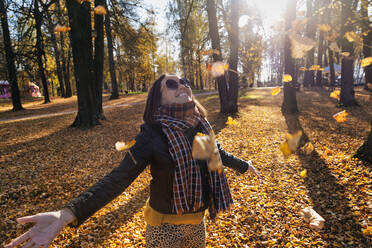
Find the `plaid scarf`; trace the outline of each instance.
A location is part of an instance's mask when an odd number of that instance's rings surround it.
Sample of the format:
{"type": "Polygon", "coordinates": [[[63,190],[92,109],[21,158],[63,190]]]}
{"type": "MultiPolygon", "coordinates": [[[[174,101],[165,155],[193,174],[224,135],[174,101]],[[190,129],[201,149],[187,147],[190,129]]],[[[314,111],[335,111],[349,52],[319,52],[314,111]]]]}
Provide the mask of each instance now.
{"type": "MultiPolygon", "coordinates": [[[[161,123],[163,132],[166,134],[169,146],[169,151],[173,159],[176,163],[173,187],[173,208],[174,212],[180,215],[186,212],[196,211],[203,206],[203,195],[200,169],[196,162],[192,156],[192,146],[184,133],[187,129],[196,127],[199,122],[202,124],[202,133],[209,134],[211,127],[209,123],[197,110],[194,102],[189,102],[184,104],[179,104],[161,105],[155,115],[156,120],[161,123]],[[192,205],[194,209],[190,209],[192,205]]],[[[232,203],[229,187],[223,171],[220,175],[217,171],[209,171],[209,173],[208,181],[209,187],[209,213],[211,218],[214,219],[217,212],[227,210],[232,203]]]]}

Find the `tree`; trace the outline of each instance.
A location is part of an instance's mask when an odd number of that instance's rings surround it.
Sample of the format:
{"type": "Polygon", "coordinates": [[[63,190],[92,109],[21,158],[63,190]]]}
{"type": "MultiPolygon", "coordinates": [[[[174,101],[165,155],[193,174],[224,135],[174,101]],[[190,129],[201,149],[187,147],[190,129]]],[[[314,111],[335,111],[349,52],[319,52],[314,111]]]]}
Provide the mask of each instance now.
{"type": "MultiPolygon", "coordinates": [[[[291,56],[291,43],[289,38],[289,34],[291,27],[292,23],[296,17],[296,0],[288,0],[287,6],[285,23],[286,29],[284,49],[284,61],[285,65],[284,69],[284,73],[293,76],[295,73],[295,67],[293,59],[291,56]]],[[[291,81],[292,82],[284,83],[284,94],[283,101],[281,109],[283,113],[289,113],[293,114],[298,112],[296,96],[295,82],[291,81]]]]}
{"type": "Polygon", "coordinates": [[[74,127],[78,127],[82,129],[87,129],[99,124],[96,111],[96,99],[94,93],[94,82],[93,63],[91,25],[90,4],[89,2],[78,3],[76,0],[67,0],[66,5],[68,12],[69,20],[71,28],[70,33],[76,81],[78,101],[78,113],[72,125],[74,127]]]}
{"type": "MultiPolygon", "coordinates": [[[[211,41],[212,47],[212,49],[218,51],[218,53],[213,53],[213,61],[215,62],[219,62],[223,61],[221,54],[220,39],[218,31],[217,22],[216,9],[216,5],[214,0],[207,0],[207,11],[208,15],[209,33],[211,41]]],[[[223,75],[217,78],[216,79],[218,87],[220,102],[220,109],[221,113],[227,113],[228,111],[228,95],[226,79],[224,75],[223,75]]]]}
{"type": "Polygon", "coordinates": [[[239,84],[238,80],[239,80],[237,67],[239,58],[238,59],[239,45],[239,28],[238,24],[239,20],[239,9],[240,7],[239,0],[231,0],[231,5],[230,22],[227,27],[230,46],[229,70],[228,77],[228,82],[229,86],[228,91],[228,113],[234,113],[238,112],[238,104],[237,106],[239,84]]]}
{"type": "MultiPolygon", "coordinates": [[[[94,27],[95,31],[94,44],[94,81],[95,85],[92,87],[94,96],[95,96],[97,118],[100,120],[104,120],[106,119],[103,113],[102,102],[103,75],[104,55],[104,38],[103,19],[103,15],[99,14],[94,14],[94,27]]],[[[100,6],[106,6],[105,1],[103,0],[94,0],[95,7],[100,6]]]]}
{"type": "Polygon", "coordinates": [[[18,111],[23,109],[20,98],[20,94],[18,86],[17,77],[17,73],[14,60],[14,55],[11,42],[8,23],[7,14],[5,6],[5,0],[0,0],[0,11],[2,30],[4,42],[5,54],[6,54],[7,68],[11,89],[12,101],[13,107],[13,111],[18,111]]]}
{"type": "MultiPolygon", "coordinates": [[[[324,32],[320,30],[319,29],[318,42],[317,62],[317,63],[321,68],[323,65],[323,61],[322,56],[323,58],[324,36],[324,32]]],[[[322,71],[318,70],[316,76],[316,84],[317,86],[321,86],[322,82],[322,71]]],[[[324,11],[321,11],[321,13],[319,13],[319,22],[320,24],[324,24],[325,18],[324,11]]],[[[326,6],[326,0],[319,0],[320,9],[325,10],[326,6]]]]}
{"type": "Polygon", "coordinates": [[[348,0],[342,0],[341,18],[341,23],[343,23],[341,30],[340,40],[342,52],[346,52],[350,55],[342,57],[341,74],[341,84],[340,103],[344,106],[351,106],[358,105],[355,98],[354,83],[354,76],[353,78],[354,70],[354,55],[355,55],[353,43],[348,40],[344,35],[348,32],[353,32],[353,27],[352,20],[353,14],[352,1],[348,0]]]}
{"type": "MultiPolygon", "coordinates": [[[[314,14],[314,0],[306,0],[306,15],[309,21],[307,22],[306,31],[306,36],[312,39],[314,38],[316,29],[314,14]]],[[[305,87],[312,86],[314,85],[314,71],[310,70],[306,70],[305,73],[304,77],[303,84],[305,87]]],[[[306,57],[306,68],[310,68],[314,63],[314,48],[307,52],[306,57]]]]}
{"type": "Polygon", "coordinates": [[[111,27],[110,18],[110,12],[108,8],[107,3],[106,5],[107,13],[105,17],[105,27],[107,42],[108,53],[109,65],[110,74],[112,89],[110,100],[119,98],[118,87],[115,70],[115,63],[113,55],[113,43],[111,27]]]}
{"type": "MultiPolygon", "coordinates": [[[[371,57],[372,53],[371,51],[372,43],[372,37],[371,24],[368,13],[368,0],[362,0],[361,9],[362,26],[362,30],[363,34],[367,34],[363,36],[363,54],[364,58],[371,57]]],[[[367,90],[368,88],[368,83],[372,84],[372,64],[369,65],[365,67],[364,66],[365,76],[365,86],[367,90]]]]}

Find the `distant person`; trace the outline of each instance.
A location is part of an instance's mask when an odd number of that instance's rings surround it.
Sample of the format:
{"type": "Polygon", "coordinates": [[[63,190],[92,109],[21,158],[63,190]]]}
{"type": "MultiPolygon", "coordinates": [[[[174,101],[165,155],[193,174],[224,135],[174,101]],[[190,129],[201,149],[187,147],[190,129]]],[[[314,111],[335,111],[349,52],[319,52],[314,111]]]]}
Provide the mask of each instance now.
{"type": "MultiPolygon", "coordinates": [[[[19,223],[36,223],[31,229],[12,241],[5,247],[10,248],[25,242],[27,247],[48,247],[66,225],[78,226],[100,209],[123,192],[149,164],[151,169],[150,197],[146,204],[144,215],[146,223],[146,247],[172,248],[183,247],[205,247],[205,235],[204,216],[207,209],[211,218],[215,218],[218,212],[227,210],[232,203],[229,187],[224,172],[210,171],[205,160],[194,160],[192,156],[192,145],[195,134],[200,133],[209,134],[212,129],[206,118],[206,111],[193,96],[188,82],[174,75],[163,75],[153,83],[148,96],[140,133],[136,137],[136,143],[130,149],[119,166],[86,191],[72,201],[59,211],[42,213],[17,219],[19,223]]],[[[257,175],[258,173],[252,165],[226,152],[218,145],[220,156],[223,164],[241,173],[248,170],[257,175]]]]}

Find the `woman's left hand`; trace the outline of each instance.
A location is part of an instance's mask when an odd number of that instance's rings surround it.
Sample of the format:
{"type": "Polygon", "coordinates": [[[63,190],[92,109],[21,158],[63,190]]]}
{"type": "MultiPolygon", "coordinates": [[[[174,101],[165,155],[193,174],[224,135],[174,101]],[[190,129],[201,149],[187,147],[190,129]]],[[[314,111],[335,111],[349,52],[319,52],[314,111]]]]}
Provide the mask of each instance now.
{"type": "Polygon", "coordinates": [[[260,172],[253,166],[252,161],[253,160],[251,160],[247,161],[247,162],[249,166],[248,171],[249,171],[255,175],[256,176],[260,177],[260,172]]]}

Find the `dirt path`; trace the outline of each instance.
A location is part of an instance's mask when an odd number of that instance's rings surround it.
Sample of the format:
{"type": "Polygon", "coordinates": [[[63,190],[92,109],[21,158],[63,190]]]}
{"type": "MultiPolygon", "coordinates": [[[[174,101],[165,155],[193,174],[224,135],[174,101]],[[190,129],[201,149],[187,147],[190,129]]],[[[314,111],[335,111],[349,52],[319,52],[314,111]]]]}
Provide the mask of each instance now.
{"type": "MultiPolygon", "coordinates": [[[[372,206],[371,193],[372,189],[371,172],[369,165],[348,157],[362,144],[368,133],[372,104],[368,94],[356,93],[361,106],[347,109],[350,114],[346,123],[336,123],[331,116],[343,109],[337,108],[327,92],[303,91],[298,93],[300,112],[299,121],[316,149],[308,156],[300,153],[284,158],[278,147],[285,139],[287,128],[285,120],[280,111],[283,93],[272,97],[269,89],[261,90],[251,90],[242,94],[239,101],[240,113],[233,117],[239,124],[225,126],[227,116],[219,114],[219,101],[217,95],[200,96],[200,101],[208,109],[208,118],[218,135],[218,140],[226,150],[245,160],[252,159],[254,164],[261,173],[261,178],[253,178],[248,174],[238,175],[230,169],[226,171],[235,204],[228,212],[219,215],[214,223],[207,218],[207,247],[370,247],[372,221],[370,217],[372,206]],[[310,205],[327,220],[325,227],[322,231],[311,230],[300,214],[301,209],[310,205]],[[307,177],[301,177],[300,172],[307,169],[307,177]]],[[[0,244],[6,243],[26,229],[15,223],[15,217],[58,209],[101,178],[119,164],[125,153],[115,151],[114,145],[117,140],[130,141],[139,132],[144,105],[105,109],[107,120],[91,130],[83,131],[69,127],[74,118],[74,114],[0,124],[0,220],[0,244]]],[[[144,247],[145,224],[142,216],[144,205],[149,193],[148,186],[151,177],[147,168],[125,192],[97,213],[76,230],[67,228],[54,243],[55,247],[144,247]]]]}

